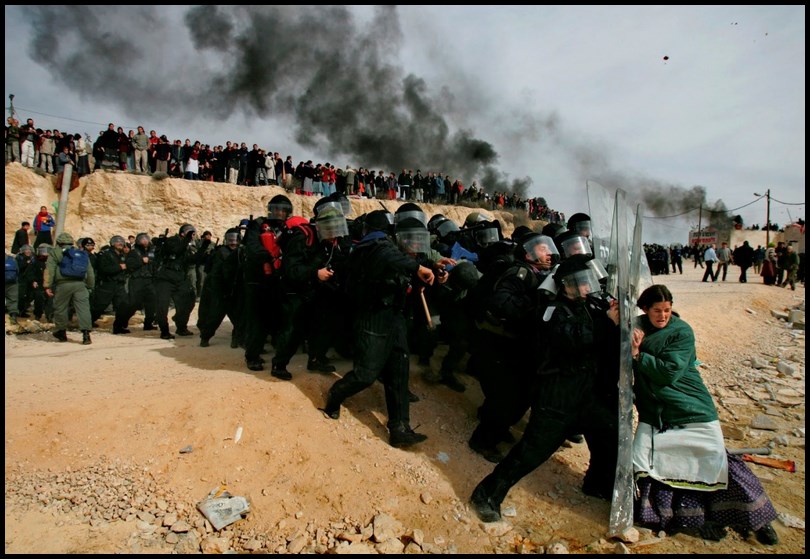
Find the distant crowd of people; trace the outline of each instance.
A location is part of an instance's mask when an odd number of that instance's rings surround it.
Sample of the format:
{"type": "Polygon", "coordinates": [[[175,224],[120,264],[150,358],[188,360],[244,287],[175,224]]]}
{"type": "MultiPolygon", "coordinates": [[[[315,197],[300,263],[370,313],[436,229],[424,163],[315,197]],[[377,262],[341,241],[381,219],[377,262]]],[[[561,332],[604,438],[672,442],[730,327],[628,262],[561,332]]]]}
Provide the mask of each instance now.
{"type": "Polygon", "coordinates": [[[719,249],[715,243],[707,245],[683,246],[679,244],[674,244],[668,247],[660,244],[645,244],[644,249],[650,270],[652,275],[670,274],[670,266],[673,273],[683,274],[683,261],[691,257],[695,268],[699,267],[705,270],[702,281],[707,282],[726,281],[729,266],[734,265],[740,268],[739,283],[748,282],[747,272],[751,267],[754,273],[761,276],[764,284],[795,288],[796,283],[805,284],[805,269],[804,254],[798,252],[794,243],[779,242],[770,244],[766,247],[759,245],[754,249],[746,240],[740,245],[730,249],[727,242],[722,242],[719,249]]]}
{"type": "Polygon", "coordinates": [[[378,170],[348,165],[342,168],[329,163],[315,163],[311,160],[295,162],[290,154],[283,159],[279,152],[264,149],[255,144],[250,149],[245,142],[227,141],[225,145],[212,146],[188,139],[173,141],[151,129],[147,135],[143,126],[125,132],[124,128],[110,122],[94,141],[88,136],[38,128],[30,117],[22,127],[15,118],[8,116],[6,130],[6,163],[17,161],[30,168],[37,168],[47,173],[60,173],[66,163],[74,164],[79,177],[100,169],[110,169],[148,174],[161,173],[184,179],[231,183],[246,186],[278,185],[290,192],[306,195],[327,196],[334,193],[380,199],[395,199],[438,204],[470,204],[494,210],[526,211],[530,219],[560,223],[565,221],[564,215],[547,207],[543,198],[524,199],[515,193],[501,192],[488,192],[474,180],[467,188],[460,179],[439,171],[423,173],[419,170],[403,169],[399,172],[378,170]]]}

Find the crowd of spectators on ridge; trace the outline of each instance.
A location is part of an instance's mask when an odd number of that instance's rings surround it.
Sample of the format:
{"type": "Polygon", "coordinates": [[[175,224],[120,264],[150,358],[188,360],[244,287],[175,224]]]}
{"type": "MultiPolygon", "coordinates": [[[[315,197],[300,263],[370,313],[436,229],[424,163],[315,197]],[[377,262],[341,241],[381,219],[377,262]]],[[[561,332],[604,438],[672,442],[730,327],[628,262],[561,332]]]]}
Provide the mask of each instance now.
{"type": "Polygon", "coordinates": [[[312,160],[294,162],[290,154],[283,159],[279,152],[263,149],[254,143],[251,150],[245,142],[227,141],[225,145],[210,146],[199,141],[177,139],[173,141],[151,129],[147,135],[142,125],[125,133],[123,127],[110,123],[93,142],[88,135],[37,128],[30,117],[22,126],[14,117],[8,117],[6,129],[6,164],[16,161],[28,167],[57,175],[68,161],[73,163],[79,177],[100,169],[149,174],[163,173],[168,176],[193,180],[224,182],[245,186],[277,185],[302,195],[324,196],[337,192],[352,196],[455,205],[471,205],[494,210],[526,211],[530,219],[561,223],[565,221],[565,215],[548,207],[543,197],[524,199],[515,193],[503,192],[488,192],[474,180],[466,188],[461,179],[439,171],[422,174],[421,170],[403,169],[398,172],[347,166],[340,168],[328,162],[314,164],[312,160]]]}

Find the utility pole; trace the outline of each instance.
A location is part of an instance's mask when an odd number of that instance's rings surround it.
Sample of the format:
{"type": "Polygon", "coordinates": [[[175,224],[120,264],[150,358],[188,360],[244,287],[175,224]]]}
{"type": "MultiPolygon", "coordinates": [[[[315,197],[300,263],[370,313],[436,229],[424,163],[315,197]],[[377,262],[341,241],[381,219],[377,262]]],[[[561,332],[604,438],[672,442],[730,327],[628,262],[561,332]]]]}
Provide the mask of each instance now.
{"type": "Polygon", "coordinates": [[[9,108],[9,117],[14,118],[14,114],[15,114],[13,106],[13,102],[14,94],[9,94],[10,105],[9,108]]]}
{"type": "Polygon", "coordinates": [[[766,235],[766,247],[769,245],[770,231],[771,230],[770,225],[770,188],[766,192],[766,222],[767,226],[766,235]]]}
{"type": "Polygon", "coordinates": [[[698,238],[695,242],[695,247],[697,248],[699,246],[700,242],[699,242],[702,236],[702,202],[699,206],[699,213],[698,234],[698,238]]]}
{"type": "MultiPolygon", "coordinates": [[[[768,189],[765,194],[766,200],[766,247],[768,246],[770,237],[770,189],[768,189]]],[[[754,193],[755,196],[762,196],[757,193],[754,193]]]]}

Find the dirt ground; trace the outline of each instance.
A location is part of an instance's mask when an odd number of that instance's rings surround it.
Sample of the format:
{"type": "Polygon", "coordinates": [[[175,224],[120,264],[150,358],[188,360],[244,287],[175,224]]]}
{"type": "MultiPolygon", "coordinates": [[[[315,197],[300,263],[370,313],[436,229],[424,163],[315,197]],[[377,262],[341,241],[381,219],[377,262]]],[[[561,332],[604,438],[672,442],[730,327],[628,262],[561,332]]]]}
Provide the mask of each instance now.
{"type": "MultiPolygon", "coordinates": [[[[610,505],[579,491],[588,456],[585,444],[564,448],[510,491],[503,505],[506,520],[495,527],[481,524],[466,502],[473,488],[494,466],[466,447],[482,397],[475,378],[460,375],[468,390],[461,394],[424,382],[412,360],[412,390],[422,398],[411,406],[412,425],[430,438],[409,452],[388,446],[382,385],[376,385],[347,401],[338,422],[325,418],[319,411],[326,389],[352,365],[337,358],[338,373],[329,375],[306,372],[306,355],[298,353],[291,363],[291,383],[245,369],[242,350],[229,348],[230,324],[225,322],[208,348],[200,348],[198,336],[165,341],[135,325],[128,336],[112,336],[109,316],[93,334],[93,345],[83,347],[79,331],[68,331],[69,343],[58,343],[48,331],[16,335],[5,336],[5,553],[184,553],[183,538],[189,534],[172,523],[184,519],[205,543],[203,551],[274,552],[370,551],[371,519],[383,512],[401,523],[405,551],[455,553],[542,552],[556,542],[572,553],[612,553],[616,544],[606,538],[610,505]],[[194,505],[220,485],[250,501],[250,513],[218,534],[207,525],[194,505]]],[[[758,283],[739,284],[733,267],[728,282],[700,283],[701,270],[687,261],[683,275],[654,276],[674,292],[676,309],[696,330],[701,371],[719,407],[730,448],[761,447],[780,437],[771,456],[796,461],[795,473],[753,464],[778,512],[801,520],[801,529],[774,522],[782,544],[769,548],[733,533],[720,542],[707,542],[685,535],[663,538],[642,530],[640,543],[626,545],[630,553],[804,554],[805,550],[804,334],[770,315],[804,303],[804,285],[794,292],[758,283]],[[795,367],[794,387],[772,366],[777,358],[795,367]],[[776,424],[772,430],[750,428],[752,419],[763,414],[776,424]],[[776,388],[787,400],[769,398],[763,384],[776,388]],[[750,367],[749,359],[756,357],[769,363],[763,370],[750,367]]],[[[436,369],[446,348],[440,347],[432,363],[436,369]]],[[[522,423],[512,431],[519,438],[522,423]]],[[[402,551],[377,547],[380,552],[402,551]]]]}

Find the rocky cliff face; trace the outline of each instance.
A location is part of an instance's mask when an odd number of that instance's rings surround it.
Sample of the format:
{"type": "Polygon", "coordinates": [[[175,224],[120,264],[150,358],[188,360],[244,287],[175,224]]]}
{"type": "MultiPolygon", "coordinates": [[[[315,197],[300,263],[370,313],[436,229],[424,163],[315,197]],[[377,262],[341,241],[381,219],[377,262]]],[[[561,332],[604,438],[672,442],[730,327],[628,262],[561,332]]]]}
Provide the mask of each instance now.
{"type": "MultiPolygon", "coordinates": [[[[154,180],[149,176],[120,172],[97,171],[80,179],[80,187],[69,193],[65,230],[76,238],[92,236],[100,248],[114,235],[126,236],[146,232],[155,237],[167,229],[174,235],[183,223],[191,223],[201,232],[209,229],[215,238],[222,238],[227,229],[237,225],[241,219],[265,214],[267,202],[275,195],[286,193],[280,186],[245,187],[231,184],[174,179],[154,180]]],[[[10,250],[14,233],[23,221],[32,221],[42,205],[47,206],[56,218],[60,193],[54,189],[55,177],[50,175],[44,177],[17,163],[5,165],[5,248],[10,250]]],[[[428,216],[440,213],[461,224],[469,213],[476,210],[467,207],[420,204],[428,216]]],[[[317,198],[290,194],[295,214],[310,218],[317,198]]],[[[379,200],[351,199],[354,217],[381,208],[379,200]]],[[[504,234],[509,236],[514,228],[514,216],[508,212],[488,212],[501,222],[504,234]]],[[[381,203],[393,213],[401,203],[387,200],[381,203]]]]}

